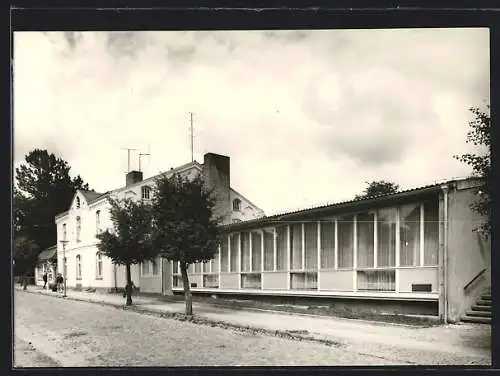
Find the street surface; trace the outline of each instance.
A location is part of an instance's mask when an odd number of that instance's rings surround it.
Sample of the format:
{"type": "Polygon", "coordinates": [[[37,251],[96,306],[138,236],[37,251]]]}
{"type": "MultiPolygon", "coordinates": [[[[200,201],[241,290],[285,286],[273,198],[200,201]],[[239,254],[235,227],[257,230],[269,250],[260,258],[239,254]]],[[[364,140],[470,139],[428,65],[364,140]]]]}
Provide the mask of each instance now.
{"type": "Polygon", "coordinates": [[[263,335],[257,335],[156,317],[99,304],[56,298],[50,296],[23,292],[15,290],[14,323],[15,342],[14,365],[18,367],[35,366],[43,367],[59,365],[76,367],[95,366],[225,366],[336,365],[397,365],[432,364],[492,364],[488,356],[473,354],[454,354],[448,351],[440,352],[434,349],[427,351],[404,349],[392,346],[363,342],[363,332],[352,333],[353,339],[351,344],[345,343],[339,347],[333,347],[318,343],[289,340],[263,335]]]}

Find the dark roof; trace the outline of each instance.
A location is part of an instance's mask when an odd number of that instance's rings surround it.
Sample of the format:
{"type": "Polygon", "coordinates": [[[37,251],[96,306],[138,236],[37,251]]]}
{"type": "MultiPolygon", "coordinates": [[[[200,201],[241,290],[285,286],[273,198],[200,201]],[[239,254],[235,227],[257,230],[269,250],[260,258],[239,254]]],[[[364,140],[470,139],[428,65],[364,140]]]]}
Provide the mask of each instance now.
{"type": "Polygon", "coordinates": [[[222,225],[221,228],[225,230],[240,230],[246,228],[251,228],[259,226],[272,225],[280,221],[285,222],[288,220],[295,220],[299,218],[305,218],[316,215],[331,215],[356,210],[364,210],[367,208],[373,208],[393,204],[411,198],[416,198],[428,195],[432,195],[441,191],[441,185],[448,184],[458,181],[456,180],[450,180],[432,184],[397,192],[397,193],[361,198],[304,209],[281,213],[273,215],[236,223],[222,225]]]}
{"type": "Polygon", "coordinates": [[[57,251],[57,247],[58,246],[54,245],[42,251],[38,256],[38,261],[41,262],[49,260],[56,259],[57,251]]]}
{"type": "Polygon", "coordinates": [[[94,191],[80,190],[81,192],[84,196],[87,201],[88,205],[102,196],[106,194],[104,193],[99,193],[94,191]]]}

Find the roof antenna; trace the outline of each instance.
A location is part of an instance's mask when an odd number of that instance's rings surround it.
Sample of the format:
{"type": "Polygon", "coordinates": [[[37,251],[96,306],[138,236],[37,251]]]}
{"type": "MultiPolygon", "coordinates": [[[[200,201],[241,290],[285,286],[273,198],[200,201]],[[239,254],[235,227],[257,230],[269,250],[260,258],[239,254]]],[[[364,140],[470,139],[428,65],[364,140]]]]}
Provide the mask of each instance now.
{"type": "Polygon", "coordinates": [[[120,148],[123,150],[127,150],[128,161],[127,166],[127,173],[130,172],[130,152],[133,151],[137,150],[138,149],[128,148],[120,148]]]}
{"type": "Polygon", "coordinates": [[[191,162],[195,161],[194,160],[194,149],[193,144],[194,146],[193,138],[194,140],[193,122],[193,112],[189,112],[190,116],[190,127],[191,133],[190,131],[191,147],[191,162]]]}
{"type": "Polygon", "coordinates": [[[149,149],[149,144],[148,147],[148,153],[139,153],[139,172],[143,171],[141,169],[141,157],[144,156],[148,156],[148,161],[149,159],[150,154],[149,149]]]}

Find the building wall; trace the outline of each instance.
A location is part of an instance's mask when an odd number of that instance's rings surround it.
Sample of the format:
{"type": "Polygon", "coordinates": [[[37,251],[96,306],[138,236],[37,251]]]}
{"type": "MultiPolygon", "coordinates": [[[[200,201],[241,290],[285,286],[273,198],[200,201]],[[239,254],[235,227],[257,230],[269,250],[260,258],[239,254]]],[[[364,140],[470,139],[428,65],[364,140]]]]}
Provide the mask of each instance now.
{"type": "MultiPolygon", "coordinates": [[[[253,296],[270,295],[322,297],[358,299],[431,302],[432,312],[437,312],[440,288],[439,279],[438,192],[418,198],[410,198],[393,206],[368,208],[341,213],[296,219],[276,224],[276,230],[267,224],[261,228],[257,223],[242,230],[229,232],[217,258],[221,263],[221,271],[217,271],[219,282],[219,287],[198,285],[193,291],[203,291],[223,294],[249,294],[253,296]],[[262,234],[250,243],[249,233],[262,234]],[[272,238],[264,237],[264,233],[271,234],[272,238]],[[250,276],[248,286],[243,282],[250,276]],[[245,270],[243,265],[254,265],[245,270]]],[[[203,273],[193,273],[190,280],[203,281],[203,273]]],[[[177,283],[172,290],[181,292],[182,286],[177,283]]],[[[173,274],[175,280],[179,281],[179,272],[173,274]]]]}
{"type": "Polygon", "coordinates": [[[237,192],[231,189],[230,192],[231,216],[231,222],[238,222],[250,220],[260,218],[265,216],[264,211],[257,207],[243,196],[237,192]],[[235,210],[234,200],[240,200],[240,210],[235,210]]]}
{"type": "Polygon", "coordinates": [[[483,240],[477,233],[473,232],[474,227],[485,219],[470,209],[470,205],[475,199],[474,187],[469,184],[459,184],[456,189],[452,189],[449,194],[448,213],[448,287],[448,312],[450,322],[458,321],[460,317],[471,305],[484,288],[491,285],[491,252],[489,243],[483,240]],[[485,274],[466,290],[464,288],[482,269],[488,269],[485,274]]]}

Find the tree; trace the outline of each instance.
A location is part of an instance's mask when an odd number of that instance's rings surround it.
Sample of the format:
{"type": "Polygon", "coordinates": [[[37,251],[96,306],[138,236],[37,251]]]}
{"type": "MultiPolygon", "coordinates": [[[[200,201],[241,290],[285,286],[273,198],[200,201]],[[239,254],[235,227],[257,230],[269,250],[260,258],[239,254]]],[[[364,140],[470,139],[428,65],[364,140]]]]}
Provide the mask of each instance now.
{"type": "Polygon", "coordinates": [[[152,238],[154,246],[160,253],[162,257],[174,262],[179,262],[185,297],[186,315],[192,316],[192,299],[187,271],[189,265],[198,262],[204,262],[213,259],[218,249],[219,239],[219,231],[218,224],[222,218],[215,218],[213,213],[216,202],[211,190],[206,189],[202,178],[198,176],[191,180],[187,179],[176,174],[170,177],[163,176],[157,179],[155,189],[155,194],[152,201],[153,219],[153,234],[152,238]]]}
{"type": "Polygon", "coordinates": [[[366,182],[368,186],[361,195],[355,195],[355,199],[371,198],[383,195],[393,194],[399,192],[400,186],[392,182],[388,182],[383,180],[378,181],[366,182]]]}
{"type": "Polygon", "coordinates": [[[24,290],[28,289],[27,288],[27,274],[34,270],[37,261],[38,253],[39,248],[33,241],[22,235],[18,235],[14,240],[14,268],[17,274],[21,276],[24,290]]]}
{"type": "Polygon", "coordinates": [[[454,158],[472,167],[472,176],[477,177],[482,179],[482,183],[476,190],[476,199],[471,205],[471,209],[477,213],[485,217],[485,221],[476,227],[474,231],[478,232],[485,240],[489,237],[491,230],[491,198],[492,186],[490,149],[491,135],[489,105],[487,105],[485,110],[475,107],[470,108],[470,112],[473,114],[473,118],[469,123],[470,129],[467,134],[466,143],[471,143],[475,146],[483,149],[483,152],[479,151],[475,154],[471,153],[466,153],[459,156],[455,155],[454,158]]]}
{"type": "Polygon", "coordinates": [[[80,176],[73,179],[68,175],[71,168],[67,162],[51,153],[46,150],[35,149],[25,156],[25,163],[16,169],[16,186],[14,190],[14,229],[16,233],[24,235],[37,245],[37,249],[42,250],[54,245],[57,240],[56,226],[54,219],[56,215],[67,210],[77,189],[89,189],[88,184],[84,184],[80,176]]]}
{"type": "Polygon", "coordinates": [[[103,232],[97,235],[99,241],[97,247],[102,254],[109,257],[114,264],[122,265],[126,265],[126,278],[127,282],[126,287],[126,305],[132,305],[132,292],[131,265],[140,263],[144,261],[154,260],[158,253],[154,251],[151,241],[152,225],[151,210],[151,206],[141,201],[134,201],[130,199],[118,199],[108,198],[110,205],[110,214],[113,225],[113,231],[107,229],[103,232]]]}

